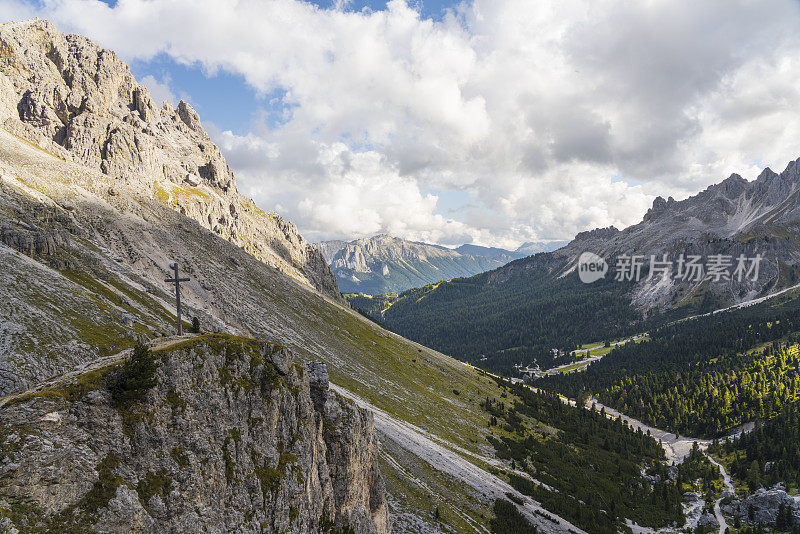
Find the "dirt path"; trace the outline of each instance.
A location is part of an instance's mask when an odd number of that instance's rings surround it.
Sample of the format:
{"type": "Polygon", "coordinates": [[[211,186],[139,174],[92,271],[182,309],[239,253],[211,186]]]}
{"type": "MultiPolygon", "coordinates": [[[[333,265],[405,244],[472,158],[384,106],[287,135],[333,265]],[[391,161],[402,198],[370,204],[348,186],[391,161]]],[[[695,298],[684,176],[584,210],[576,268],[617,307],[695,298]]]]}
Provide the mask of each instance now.
{"type": "MultiPolygon", "coordinates": [[[[712,464],[718,467],[723,477],[724,484],[730,493],[735,493],[735,489],[732,483],[730,476],[727,472],[722,464],[706,453],[706,455],[712,464]]],[[[725,534],[728,526],[720,507],[723,498],[722,496],[715,501],[714,510],[716,518],[719,524],[719,534],[725,534]]]]}
{"type": "MultiPolygon", "coordinates": [[[[120,362],[129,356],[133,349],[127,349],[118,353],[93,360],[85,362],[68,371],[53,376],[26,390],[8,395],[0,399],[0,407],[4,406],[11,400],[22,395],[34,392],[38,392],[52,388],[56,385],[71,381],[82,374],[106,367],[120,362]]],[[[161,338],[157,338],[149,342],[148,345],[151,350],[159,350],[192,338],[196,337],[201,334],[195,334],[189,333],[182,336],[174,336],[161,338]]]]}
{"type": "Polygon", "coordinates": [[[714,315],[723,312],[735,309],[737,309],[759,304],[765,301],[793,290],[800,289],[800,284],[797,284],[768,295],[736,304],[709,312],[702,314],[691,316],[679,320],[675,322],[687,321],[692,319],[714,315]]]}

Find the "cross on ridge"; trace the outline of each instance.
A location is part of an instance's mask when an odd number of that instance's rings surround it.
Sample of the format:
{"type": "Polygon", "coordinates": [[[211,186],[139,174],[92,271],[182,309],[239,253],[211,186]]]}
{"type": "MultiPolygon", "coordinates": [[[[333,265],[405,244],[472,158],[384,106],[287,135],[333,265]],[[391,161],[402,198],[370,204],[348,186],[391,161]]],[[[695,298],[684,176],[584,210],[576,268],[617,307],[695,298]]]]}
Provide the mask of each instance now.
{"type": "Polygon", "coordinates": [[[166,283],[175,283],[176,304],[177,314],[177,326],[178,336],[183,335],[181,304],[180,291],[180,282],[189,282],[190,278],[180,278],[178,271],[179,269],[177,261],[169,266],[174,272],[173,278],[164,279],[166,283]]]}

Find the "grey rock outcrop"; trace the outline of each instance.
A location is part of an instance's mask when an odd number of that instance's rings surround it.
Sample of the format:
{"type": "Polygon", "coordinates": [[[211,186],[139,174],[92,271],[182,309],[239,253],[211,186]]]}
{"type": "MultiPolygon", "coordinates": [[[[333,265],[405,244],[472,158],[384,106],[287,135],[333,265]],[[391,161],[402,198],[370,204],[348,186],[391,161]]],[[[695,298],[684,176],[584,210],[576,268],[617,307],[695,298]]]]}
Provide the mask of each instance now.
{"type": "Polygon", "coordinates": [[[800,524],[800,496],[789,496],[782,486],[777,486],[771,489],[760,489],[754,494],[744,499],[736,499],[721,506],[723,513],[729,516],[737,516],[744,523],[748,522],[754,524],[774,525],[777,519],[780,506],[783,505],[793,512],[796,524],[800,524]],[[751,508],[753,515],[750,520],[751,508]]]}
{"type": "Polygon", "coordinates": [[[322,253],[326,261],[330,264],[333,258],[337,253],[348,245],[348,242],[340,240],[331,240],[315,243],[322,253]]]}
{"type": "Polygon", "coordinates": [[[767,168],[755,180],[749,181],[735,174],[689,198],[679,201],[657,197],[641,222],[621,230],[611,227],[581,232],[568,245],[555,251],[509,264],[494,271],[484,279],[491,283],[502,283],[519,273],[544,268],[557,277],[568,276],[575,270],[579,256],[586,251],[601,255],[609,264],[610,277],[615,275],[616,260],[623,256],[638,256],[642,263],[641,278],[627,290],[631,304],[645,315],[678,307],[702,304],[700,311],[707,311],[754,299],[800,283],[800,160],[790,162],[780,175],[767,168]],[[680,279],[676,278],[677,263],[681,257],[698,256],[703,267],[716,254],[730,259],[729,277],[711,283],[706,279],[680,279]],[[651,256],[660,261],[665,254],[673,264],[672,276],[663,281],[661,274],[647,278],[651,256]],[[739,256],[746,258],[745,267],[751,267],[750,258],[761,257],[757,274],[734,276],[739,256]]]}
{"type": "Polygon", "coordinates": [[[701,529],[713,530],[719,528],[719,523],[714,515],[711,513],[705,512],[707,513],[702,514],[697,522],[697,526],[701,529]]]}
{"type": "Polygon", "coordinates": [[[390,532],[384,485],[377,464],[378,445],[371,415],[328,391],[324,365],[305,373],[287,350],[272,344],[221,335],[171,340],[156,351],[158,384],[139,401],[115,402],[107,386],[119,372],[119,357],[111,357],[8,400],[0,410],[0,509],[20,531],[36,528],[65,529],[74,524],[104,532],[260,532],[313,533],[350,527],[355,533],[382,534],[390,532]],[[313,391],[324,392],[323,406],[312,401],[313,391]]]}
{"type": "MultiPolygon", "coordinates": [[[[43,206],[35,206],[28,209],[22,209],[19,204],[11,207],[11,196],[7,194],[3,212],[7,212],[7,216],[0,220],[0,243],[16,251],[31,257],[44,257],[53,265],[59,268],[69,268],[73,265],[61,253],[68,249],[73,238],[82,234],[81,230],[75,223],[72,217],[62,210],[43,206]]],[[[5,192],[3,184],[0,184],[0,193],[5,192]]]]}
{"type": "Polygon", "coordinates": [[[167,101],[160,106],[153,102],[146,87],[139,85],[124,62],[112,51],[103,49],[83,36],[62,34],[47,20],[38,20],[0,24],[0,125],[56,157],[97,168],[108,176],[105,195],[116,195],[115,182],[137,187],[144,193],[187,216],[218,235],[242,247],[264,262],[336,299],[340,298],[336,281],[318,249],[304,240],[295,226],[274,213],[261,210],[249,199],[238,193],[234,176],[220,151],[203,129],[199,115],[188,103],[181,101],[175,110],[167,101]],[[187,176],[198,177],[196,182],[184,182],[187,176]]]}
{"type": "Polygon", "coordinates": [[[37,255],[50,255],[55,254],[58,248],[66,243],[69,238],[69,234],[64,232],[34,233],[18,231],[7,225],[0,227],[0,242],[22,253],[30,256],[37,255]]]}
{"type": "Polygon", "coordinates": [[[667,210],[670,205],[675,202],[671,196],[668,201],[659,195],[654,201],[652,206],[645,215],[643,219],[644,221],[648,221],[656,219],[667,210]]]}

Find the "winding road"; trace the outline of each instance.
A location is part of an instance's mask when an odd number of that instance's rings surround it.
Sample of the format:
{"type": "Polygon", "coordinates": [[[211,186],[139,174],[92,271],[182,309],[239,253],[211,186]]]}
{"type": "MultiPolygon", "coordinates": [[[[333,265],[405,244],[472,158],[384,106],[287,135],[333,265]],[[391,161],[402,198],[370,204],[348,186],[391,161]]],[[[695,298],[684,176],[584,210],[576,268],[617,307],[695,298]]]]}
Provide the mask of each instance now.
{"type": "MultiPolygon", "coordinates": [[[[557,372],[563,369],[574,366],[578,364],[582,366],[575,370],[583,370],[590,364],[603,358],[608,353],[591,356],[581,360],[574,361],[551,368],[541,372],[541,377],[549,373],[557,372]]],[[[640,333],[633,336],[611,343],[609,348],[614,348],[625,344],[631,341],[635,342],[647,336],[647,333],[640,333]]],[[[591,354],[591,351],[604,348],[604,347],[599,346],[597,347],[582,349],[576,349],[570,353],[576,355],[585,354],[591,354]]]]}

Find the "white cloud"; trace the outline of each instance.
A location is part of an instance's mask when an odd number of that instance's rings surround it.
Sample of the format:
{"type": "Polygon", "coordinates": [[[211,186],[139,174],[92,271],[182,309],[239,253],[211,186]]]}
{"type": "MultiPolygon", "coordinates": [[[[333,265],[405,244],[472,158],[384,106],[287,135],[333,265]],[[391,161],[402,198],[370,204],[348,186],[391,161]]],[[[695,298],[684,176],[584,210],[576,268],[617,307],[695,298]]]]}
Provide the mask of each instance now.
{"type": "Polygon", "coordinates": [[[144,76],[139,82],[147,87],[153,100],[157,105],[161,105],[165,101],[170,103],[173,107],[177,105],[178,101],[170,86],[171,80],[169,74],[162,76],[162,80],[157,79],[151,75],[144,76]]]}
{"type": "Polygon", "coordinates": [[[762,164],[778,170],[798,156],[800,53],[800,5],[791,0],[711,0],[704,2],[596,0],[476,0],[459,4],[440,23],[424,19],[403,0],[391,0],[384,11],[348,12],[346,2],[334,2],[325,10],[296,0],[172,1],[120,0],[114,9],[94,0],[44,0],[42,12],[63,29],[86,34],[129,59],[147,60],[162,52],[183,63],[199,63],[210,73],[222,68],[240,75],[264,95],[280,87],[291,112],[279,127],[260,127],[245,136],[214,132],[245,190],[266,207],[281,206],[309,237],[353,237],[380,231],[449,243],[465,238],[508,245],[529,239],[564,238],[589,227],[638,222],[655,194],[683,197],[736,171],[753,178],[762,164]],[[474,201],[456,214],[455,221],[439,215],[433,189],[466,191],[474,201]]]}
{"type": "Polygon", "coordinates": [[[27,4],[19,0],[5,0],[0,3],[0,21],[15,21],[26,20],[37,15],[37,11],[35,7],[27,4]]]}
{"type": "Polygon", "coordinates": [[[333,0],[332,5],[335,10],[339,10],[340,11],[345,9],[348,7],[352,4],[352,0],[333,0]]]}
{"type": "Polygon", "coordinates": [[[316,143],[313,148],[289,149],[288,154],[282,153],[280,146],[253,135],[237,136],[229,131],[217,132],[212,127],[212,133],[223,151],[239,163],[238,181],[240,186],[265,206],[290,215],[294,220],[303,221],[308,239],[319,240],[333,235],[357,238],[385,232],[421,241],[462,243],[480,236],[463,223],[451,220],[435,213],[437,196],[422,193],[415,179],[402,176],[386,162],[381,154],[375,151],[354,152],[343,143],[337,142],[330,144],[316,143]],[[316,160],[307,162],[300,170],[292,163],[297,153],[316,153],[316,160]]]}

